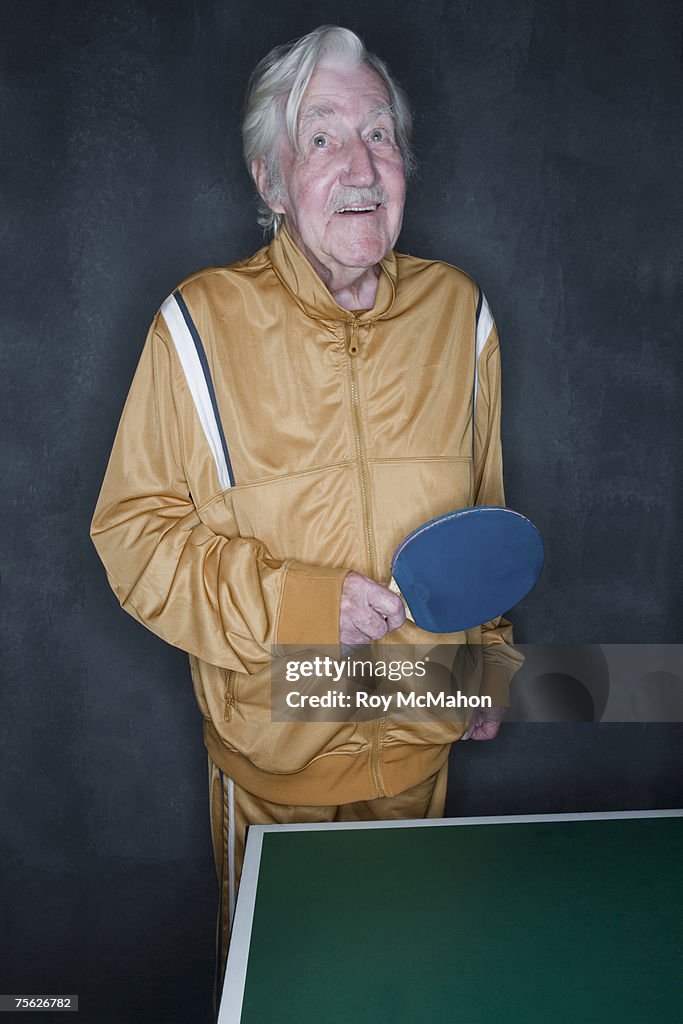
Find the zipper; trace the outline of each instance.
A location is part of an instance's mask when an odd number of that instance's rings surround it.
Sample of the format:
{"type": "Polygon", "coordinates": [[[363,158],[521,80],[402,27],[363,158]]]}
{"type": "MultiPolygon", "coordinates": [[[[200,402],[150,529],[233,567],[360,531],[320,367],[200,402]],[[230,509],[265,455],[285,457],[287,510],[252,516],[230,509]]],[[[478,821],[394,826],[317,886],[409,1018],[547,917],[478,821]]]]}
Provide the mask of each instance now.
{"type": "Polygon", "coordinates": [[[230,722],[235,701],[235,679],[236,673],[232,670],[227,671],[224,699],[224,721],[230,722]]]}
{"type": "Polygon", "coordinates": [[[371,749],[371,769],[378,796],[380,798],[386,795],[383,785],[383,781],[380,766],[380,736],[384,722],[383,711],[380,716],[372,722],[371,749]]]}
{"type": "MultiPolygon", "coordinates": [[[[353,414],[357,461],[360,485],[362,512],[369,577],[375,579],[379,577],[376,561],[376,552],[373,538],[371,509],[369,496],[370,492],[363,428],[361,419],[357,367],[355,357],[359,351],[358,333],[359,321],[355,315],[351,320],[343,323],[350,380],[351,402],[353,414]]],[[[370,751],[371,771],[378,798],[385,796],[380,766],[380,736],[384,720],[380,717],[371,723],[370,751]]]]}
{"type": "Polygon", "coordinates": [[[351,401],[354,423],[354,432],[361,493],[362,511],[365,539],[368,570],[368,575],[372,578],[378,577],[375,548],[372,533],[372,522],[369,495],[369,479],[367,469],[364,438],[360,412],[357,366],[354,358],[359,352],[358,335],[358,318],[354,317],[352,321],[343,323],[350,378],[351,401]]]}

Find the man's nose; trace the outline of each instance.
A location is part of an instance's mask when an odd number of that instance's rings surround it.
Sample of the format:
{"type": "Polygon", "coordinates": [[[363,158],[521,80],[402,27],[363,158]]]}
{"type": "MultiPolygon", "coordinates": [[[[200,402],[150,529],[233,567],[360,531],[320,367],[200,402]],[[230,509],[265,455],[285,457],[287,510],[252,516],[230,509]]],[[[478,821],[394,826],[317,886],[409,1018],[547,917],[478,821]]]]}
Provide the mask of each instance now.
{"type": "Polygon", "coordinates": [[[368,187],[376,184],[378,177],[372,154],[365,142],[359,135],[347,141],[345,156],[345,166],[340,176],[341,184],[358,187],[368,187]]]}

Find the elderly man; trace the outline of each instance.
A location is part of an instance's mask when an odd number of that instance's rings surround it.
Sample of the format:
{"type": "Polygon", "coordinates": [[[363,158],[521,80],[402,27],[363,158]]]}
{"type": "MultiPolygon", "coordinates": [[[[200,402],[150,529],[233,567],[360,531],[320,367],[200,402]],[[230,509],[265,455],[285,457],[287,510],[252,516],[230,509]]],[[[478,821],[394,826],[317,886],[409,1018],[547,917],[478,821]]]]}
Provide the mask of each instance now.
{"type": "MultiPolygon", "coordinates": [[[[164,302],[153,323],[127,400],[91,531],[121,606],[161,637],[188,652],[210,760],[213,839],[222,894],[224,954],[248,823],[432,816],[443,814],[449,747],[465,728],[448,722],[394,726],[386,722],[274,722],[270,713],[270,667],[275,648],[290,644],[362,644],[391,633],[391,640],[417,644],[428,639],[405,615],[401,600],[386,587],[391,553],[399,540],[420,522],[457,507],[503,503],[498,342],[488,306],[476,284],[456,268],[394,253],[404,207],[406,173],[411,170],[409,107],[386,67],[347,29],[325,27],[268,55],[253,75],[244,122],[244,152],[262,201],[261,221],[274,231],[273,241],[247,260],[192,275],[164,302]]],[[[500,619],[465,634],[429,637],[429,642],[483,644],[483,690],[501,707],[519,658],[510,647],[510,625],[500,619]]],[[[496,712],[469,725],[475,739],[495,736],[500,716],[496,712]]]]}

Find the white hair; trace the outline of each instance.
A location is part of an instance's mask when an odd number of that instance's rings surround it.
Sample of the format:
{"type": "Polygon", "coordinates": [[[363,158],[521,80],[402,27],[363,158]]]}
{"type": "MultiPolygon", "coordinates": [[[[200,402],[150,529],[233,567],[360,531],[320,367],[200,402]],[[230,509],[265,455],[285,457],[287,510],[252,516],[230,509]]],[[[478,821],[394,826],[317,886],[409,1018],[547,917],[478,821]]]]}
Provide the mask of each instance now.
{"type": "MultiPolygon", "coordinates": [[[[267,175],[267,194],[272,202],[283,199],[284,187],[279,166],[279,145],[283,126],[296,149],[298,115],[303,96],[316,66],[323,57],[339,62],[352,65],[363,63],[377,73],[388,92],[395,122],[397,144],[402,156],[405,176],[409,179],[416,165],[410,144],[412,117],[408,100],[400,85],[393,79],[387,66],[382,60],[367,50],[359,37],[348,29],[336,26],[322,26],[301,38],[275,48],[257,65],[250,79],[242,128],[244,157],[249,171],[253,178],[252,161],[264,159],[267,175]]],[[[272,211],[263,200],[259,206],[258,222],[266,230],[277,234],[284,217],[272,211]]]]}

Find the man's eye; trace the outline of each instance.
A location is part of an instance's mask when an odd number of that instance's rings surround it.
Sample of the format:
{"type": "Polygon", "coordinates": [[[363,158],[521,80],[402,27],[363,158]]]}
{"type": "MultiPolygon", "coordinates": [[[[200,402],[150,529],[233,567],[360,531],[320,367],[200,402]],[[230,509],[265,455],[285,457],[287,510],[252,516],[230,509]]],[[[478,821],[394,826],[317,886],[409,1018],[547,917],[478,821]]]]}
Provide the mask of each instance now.
{"type": "Polygon", "coordinates": [[[384,129],[376,128],[371,133],[371,137],[372,141],[376,142],[380,142],[385,141],[388,137],[387,133],[384,129]]]}
{"type": "Polygon", "coordinates": [[[323,133],[319,133],[313,136],[312,143],[315,148],[323,148],[327,145],[328,141],[327,136],[323,133]]]}

